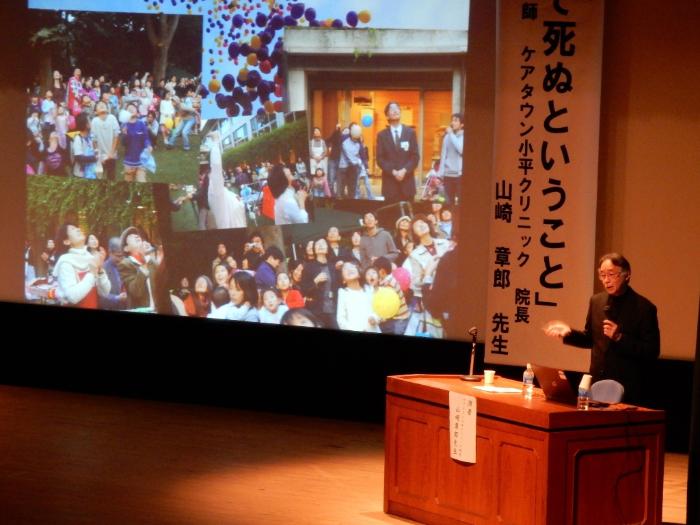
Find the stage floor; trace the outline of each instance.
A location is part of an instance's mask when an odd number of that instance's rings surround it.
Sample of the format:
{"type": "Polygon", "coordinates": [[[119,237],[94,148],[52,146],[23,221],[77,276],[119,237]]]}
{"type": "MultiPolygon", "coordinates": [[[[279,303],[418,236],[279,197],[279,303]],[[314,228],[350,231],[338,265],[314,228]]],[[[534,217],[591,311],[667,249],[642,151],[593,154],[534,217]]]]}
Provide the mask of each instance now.
{"type": "MultiPolygon", "coordinates": [[[[0,505],[3,523],[198,524],[344,524],[413,523],[383,514],[383,426],[375,424],[311,418],[192,405],[148,401],[25,388],[0,386],[0,505]]],[[[666,454],[663,519],[667,523],[685,523],[687,455],[666,454]]]]}

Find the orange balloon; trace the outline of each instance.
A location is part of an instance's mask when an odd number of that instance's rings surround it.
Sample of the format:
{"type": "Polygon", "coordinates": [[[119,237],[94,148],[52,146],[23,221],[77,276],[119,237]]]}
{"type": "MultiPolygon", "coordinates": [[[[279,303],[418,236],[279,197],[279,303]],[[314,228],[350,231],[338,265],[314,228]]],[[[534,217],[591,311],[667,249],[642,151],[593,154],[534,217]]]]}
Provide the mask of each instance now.
{"type": "Polygon", "coordinates": [[[323,21],[323,26],[326,27],[331,27],[333,22],[333,19],[331,18],[329,18],[323,21]]]}
{"type": "Polygon", "coordinates": [[[268,101],[264,103],[264,107],[267,113],[273,113],[275,109],[274,107],[274,103],[273,102],[268,100],[268,101]]]}
{"type": "Polygon", "coordinates": [[[257,53],[250,53],[247,58],[247,63],[252,66],[256,66],[258,63],[257,53]]]}
{"type": "Polygon", "coordinates": [[[217,93],[220,89],[220,81],[216,79],[211,79],[208,85],[209,89],[210,92],[217,93]]]}
{"type": "Polygon", "coordinates": [[[363,10],[359,12],[358,13],[358,20],[364,24],[368,24],[371,19],[371,15],[369,11],[367,10],[363,10]]]}
{"type": "Polygon", "coordinates": [[[238,75],[240,79],[241,80],[246,81],[248,76],[249,71],[247,68],[243,68],[239,70],[239,74],[238,75]]]}
{"type": "Polygon", "coordinates": [[[257,35],[256,35],[252,37],[250,44],[251,48],[255,49],[259,49],[261,47],[262,43],[261,38],[257,35]]]}

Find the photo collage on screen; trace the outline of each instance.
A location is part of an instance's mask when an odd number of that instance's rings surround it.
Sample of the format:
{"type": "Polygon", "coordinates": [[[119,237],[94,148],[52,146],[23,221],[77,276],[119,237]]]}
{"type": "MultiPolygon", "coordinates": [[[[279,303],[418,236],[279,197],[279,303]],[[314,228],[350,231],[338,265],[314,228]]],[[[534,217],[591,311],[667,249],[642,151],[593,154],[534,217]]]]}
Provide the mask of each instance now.
{"type": "MultiPolygon", "coordinates": [[[[183,2],[123,2],[117,14],[114,1],[95,1],[88,11],[68,11],[81,0],[29,0],[30,7],[37,8],[37,28],[68,27],[74,32],[71,40],[50,47],[51,60],[43,62],[27,95],[27,185],[26,300],[41,303],[405,335],[447,338],[445,315],[433,290],[442,257],[456,249],[456,230],[452,219],[459,204],[463,131],[463,63],[446,52],[445,67],[436,71],[433,63],[407,70],[414,57],[395,58],[403,36],[412,36],[418,54],[424,45],[427,62],[434,31],[423,29],[425,9],[416,0],[412,20],[395,19],[389,6],[361,9],[353,2],[229,4],[207,0],[196,6],[183,2]]],[[[445,42],[466,54],[466,10],[461,28],[442,13],[434,23],[436,30],[447,26],[445,42]]],[[[450,0],[448,8],[460,14],[459,2],[450,0]]]]}

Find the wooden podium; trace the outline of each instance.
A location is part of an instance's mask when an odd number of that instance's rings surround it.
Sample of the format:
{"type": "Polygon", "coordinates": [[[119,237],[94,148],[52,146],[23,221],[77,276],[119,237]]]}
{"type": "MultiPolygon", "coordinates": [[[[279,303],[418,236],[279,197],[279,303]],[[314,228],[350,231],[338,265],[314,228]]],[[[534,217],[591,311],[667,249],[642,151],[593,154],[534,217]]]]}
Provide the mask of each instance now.
{"type": "MultiPolygon", "coordinates": [[[[384,511],[429,524],[558,525],[661,524],[664,447],[664,412],[625,405],[581,411],[566,405],[546,401],[541,390],[536,389],[532,400],[524,400],[520,394],[485,393],[474,389],[479,383],[465,383],[458,376],[408,375],[387,377],[384,511]],[[448,400],[450,390],[477,397],[477,459],[475,465],[450,459],[448,400]]],[[[494,385],[521,387],[518,382],[497,378],[494,385]]]]}

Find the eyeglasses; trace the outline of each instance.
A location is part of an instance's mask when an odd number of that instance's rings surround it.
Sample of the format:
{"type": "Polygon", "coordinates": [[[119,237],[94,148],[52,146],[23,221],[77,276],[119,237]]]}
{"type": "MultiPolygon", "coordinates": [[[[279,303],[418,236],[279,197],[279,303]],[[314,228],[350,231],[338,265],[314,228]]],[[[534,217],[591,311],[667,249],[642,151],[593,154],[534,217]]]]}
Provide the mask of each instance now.
{"type": "Polygon", "coordinates": [[[603,280],[608,279],[614,280],[618,278],[621,274],[623,272],[599,272],[598,276],[601,281],[605,281],[603,280]]]}

